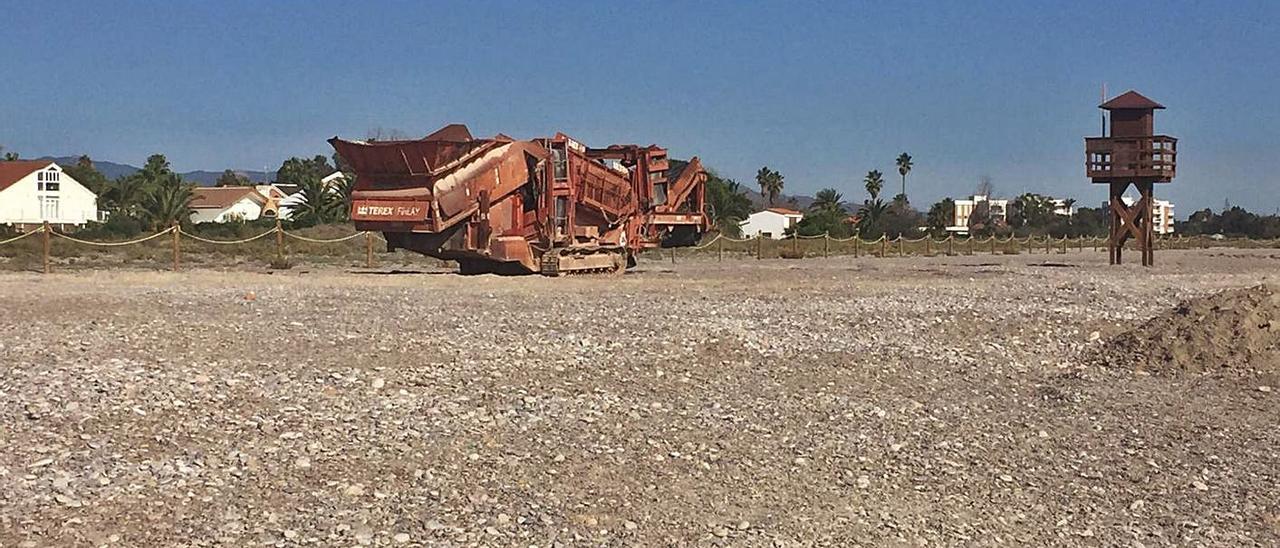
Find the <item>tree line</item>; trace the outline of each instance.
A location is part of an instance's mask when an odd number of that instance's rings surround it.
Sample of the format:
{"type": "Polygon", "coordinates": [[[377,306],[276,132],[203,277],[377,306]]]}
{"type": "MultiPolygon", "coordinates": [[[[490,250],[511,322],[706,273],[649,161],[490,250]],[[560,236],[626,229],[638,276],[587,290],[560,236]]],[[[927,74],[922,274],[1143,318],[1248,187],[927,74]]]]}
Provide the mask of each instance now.
{"type": "MultiPolygon", "coordinates": [[[[89,156],[82,154],[74,165],[62,166],[64,172],[98,196],[98,208],[107,212],[106,220],[98,225],[89,227],[87,231],[117,236],[133,236],[143,232],[161,230],[175,223],[189,225],[197,185],[173,171],[165,154],[152,154],[137,172],[110,180],[98,170],[89,156]]],[[[287,221],[292,228],[349,221],[351,187],[354,178],[348,165],[336,153],[331,158],[319,154],[311,158],[292,157],[284,161],[276,174],[275,183],[296,189],[287,192],[297,195],[287,221]],[[327,185],[321,180],[336,171],[342,171],[345,176],[327,185]]],[[[215,186],[253,186],[248,177],[226,169],[216,181],[215,186]]],[[[15,152],[5,152],[1,146],[3,162],[21,159],[15,152]]]]}
{"type": "MultiPolygon", "coordinates": [[[[823,188],[817,192],[793,232],[803,236],[829,235],[838,239],[855,235],[865,238],[929,235],[944,239],[955,218],[955,200],[947,198],[934,202],[924,214],[912,207],[907,194],[907,178],[914,166],[914,159],[905,151],[894,160],[900,179],[900,192],[887,202],[882,197],[886,175],[880,170],[869,170],[860,182],[867,195],[860,203],[847,203],[843,194],[835,188],[823,188]]],[[[990,202],[979,202],[967,219],[966,233],[981,238],[995,236],[1106,237],[1109,233],[1110,214],[1107,207],[1076,207],[1076,200],[1069,198],[1060,201],[1051,196],[1035,193],[1024,193],[1008,200],[1003,216],[990,210],[990,202]],[[1069,215],[1059,214],[1060,210],[1071,211],[1069,215]]],[[[1280,215],[1261,215],[1228,205],[1219,213],[1206,209],[1193,213],[1187,220],[1174,222],[1175,233],[1191,236],[1220,234],[1225,237],[1280,238],[1280,215]]],[[[740,225],[754,210],[751,200],[737,181],[722,177],[708,168],[707,195],[708,213],[716,230],[730,237],[742,237],[740,225]]],[[[767,204],[771,207],[782,194],[785,184],[785,175],[764,165],[756,174],[756,183],[767,204]]],[[[990,178],[983,176],[973,194],[994,198],[995,189],[990,178]]]]}

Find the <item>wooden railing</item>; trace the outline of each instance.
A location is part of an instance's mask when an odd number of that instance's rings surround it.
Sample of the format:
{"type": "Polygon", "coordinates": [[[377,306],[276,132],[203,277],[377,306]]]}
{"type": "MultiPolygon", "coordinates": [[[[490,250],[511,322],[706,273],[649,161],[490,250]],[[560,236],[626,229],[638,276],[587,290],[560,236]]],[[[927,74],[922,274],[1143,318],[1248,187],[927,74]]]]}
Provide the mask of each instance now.
{"type": "Polygon", "coordinates": [[[1108,137],[1086,138],[1086,166],[1087,176],[1099,182],[1131,178],[1150,178],[1159,181],[1169,181],[1176,175],[1177,138],[1161,135],[1136,137],[1108,137]]]}

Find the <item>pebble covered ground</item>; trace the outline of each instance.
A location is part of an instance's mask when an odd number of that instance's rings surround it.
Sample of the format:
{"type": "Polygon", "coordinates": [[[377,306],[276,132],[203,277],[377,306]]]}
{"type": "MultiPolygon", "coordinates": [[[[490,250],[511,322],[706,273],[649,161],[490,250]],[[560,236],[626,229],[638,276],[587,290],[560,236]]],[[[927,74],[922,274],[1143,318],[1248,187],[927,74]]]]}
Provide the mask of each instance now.
{"type": "Polygon", "coordinates": [[[341,270],[147,272],[115,270],[0,275],[0,546],[618,546],[649,545],[806,546],[1274,546],[1280,543],[1280,383],[1274,371],[1153,374],[1095,365],[1085,357],[1122,331],[1189,298],[1278,279],[1280,252],[1213,249],[1157,253],[1158,268],[1106,266],[1104,253],[880,259],[648,262],[624,277],[547,279],[341,270]]]}

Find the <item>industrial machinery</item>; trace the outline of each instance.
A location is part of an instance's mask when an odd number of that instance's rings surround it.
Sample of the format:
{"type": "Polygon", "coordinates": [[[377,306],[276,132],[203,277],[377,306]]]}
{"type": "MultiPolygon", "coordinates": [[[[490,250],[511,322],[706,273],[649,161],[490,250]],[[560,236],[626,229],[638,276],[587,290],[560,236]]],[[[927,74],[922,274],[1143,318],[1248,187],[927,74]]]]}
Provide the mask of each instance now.
{"type": "Polygon", "coordinates": [[[465,125],[449,125],[419,140],[391,141],[347,141],[336,137],[328,141],[355,172],[351,216],[358,230],[380,231],[390,250],[400,248],[458,262],[461,273],[540,274],[552,276],[576,273],[620,273],[634,262],[635,253],[648,248],[694,245],[709,226],[704,210],[706,174],[696,156],[686,163],[669,159],[666,150],[656,146],[618,145],[592,149],[558,132],[554,137],[519,140],[500,134],[490,139],[474,139],[465,125]]]}

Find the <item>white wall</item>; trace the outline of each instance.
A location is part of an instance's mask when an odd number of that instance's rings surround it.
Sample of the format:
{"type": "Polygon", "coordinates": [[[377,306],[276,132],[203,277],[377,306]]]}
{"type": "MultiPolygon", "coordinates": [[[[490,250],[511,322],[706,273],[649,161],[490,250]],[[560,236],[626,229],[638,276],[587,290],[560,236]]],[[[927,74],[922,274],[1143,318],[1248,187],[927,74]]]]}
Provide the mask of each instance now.
{"type": "Polygon", "coordinates": [[[782,239],[787,228],[794,226],[803,217],[797,216],[789,216],[767,210],[751,214],[747,219],[740,223],[742,234],[746,237],[754,237],[760,234],[768,234],[771,239],[782,239]]]}
{"type": "Polygon", "coordinates": [[[38,224],[45,221],[55,224],[81,225],[98,219],[97,196],[65,173],[55,164],[46,169],[37,170],[0,192],[0,223],[11,223],[38,224]],[[59,172],[59,189],[55,192],[38,192],[38,173],[51,170],[59,172]],[[43,197],[56,197],[58,202],[56,215],[45,217],[42,210],[42,201],[43,197]]]}
{"type": "Polygon", "coordinates": [[[211,222],[220,223],[235,220],[253,221],[259,219],[263,206],[247,196],[225,209],[205,208],[195,209],[189,218],[194,223],[204,223],[211,222]]]}

